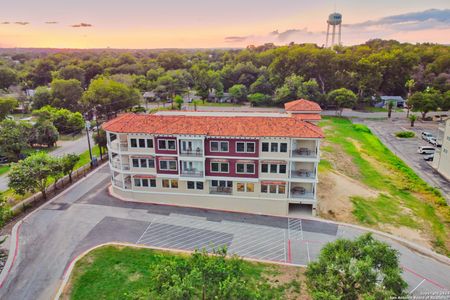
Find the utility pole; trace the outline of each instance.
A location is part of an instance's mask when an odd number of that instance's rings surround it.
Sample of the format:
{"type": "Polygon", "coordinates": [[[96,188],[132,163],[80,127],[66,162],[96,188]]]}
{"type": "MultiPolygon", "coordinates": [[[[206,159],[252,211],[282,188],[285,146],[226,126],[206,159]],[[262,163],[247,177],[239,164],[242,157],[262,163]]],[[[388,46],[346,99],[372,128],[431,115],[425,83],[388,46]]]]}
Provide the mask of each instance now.
{"type": "MultiPolygon", "coordinates": [[[[90,163],[91,169],[93,166],[93,158],[91,146],[90,140],[89,129],[90,125],[88,121],[85,120],[85,127],[87,135],[87,139],[89,151],[90,159],[90,163]]],[[[86,120],[86,115],[85,118],[86,120]]]]}
{"type": "MultiPolygon", "coordinates": [[[[95,113],[93,117],[93,118],[96,122],[96,130],[98,138],[100,134],[99,129],[99,124],[98,119],[95,113]]],[[[98,144],[100,157],[100,161],[102,161],[102,148],[100,144],[98,144]]]]}

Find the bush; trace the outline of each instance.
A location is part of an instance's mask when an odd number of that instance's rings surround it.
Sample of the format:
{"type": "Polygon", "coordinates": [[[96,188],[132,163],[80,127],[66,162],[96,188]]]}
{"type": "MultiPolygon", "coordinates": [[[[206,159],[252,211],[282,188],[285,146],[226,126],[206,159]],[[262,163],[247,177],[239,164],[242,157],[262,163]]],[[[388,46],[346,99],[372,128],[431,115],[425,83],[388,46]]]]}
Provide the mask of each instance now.
{"type": "Polygon", "coordinates": [[[353,124],[352,126],[355,131],[366,133],[371,133],[371,131],[367,126],[360,124],[353,124]]]}
{"type": "Polygon", "coordinates": [[[396,137],[403,138],[411,138],[415,137],[415,133],[411,131],[403,131],[395,133],[396,137]]]}

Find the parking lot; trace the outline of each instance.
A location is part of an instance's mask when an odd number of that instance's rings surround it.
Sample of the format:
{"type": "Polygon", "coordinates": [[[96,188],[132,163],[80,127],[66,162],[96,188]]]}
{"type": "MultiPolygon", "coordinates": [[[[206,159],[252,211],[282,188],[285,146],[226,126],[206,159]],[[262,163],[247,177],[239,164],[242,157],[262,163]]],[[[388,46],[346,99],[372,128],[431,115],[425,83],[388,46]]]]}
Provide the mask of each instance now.
{"type": "Polygon", "coordinates": [[[373,133],[377,135],[387,147],[409,165],[418,175],[432,186],[441,190],[448,203],[450,204],[450,183],[436,171],[431,165],[432,162],[428,162],[423,159],[423,155],[416,152],[419,146],[433,146],[421,138],[422,131],[430,132],[435,138],[438,133],[438,124],[435,122],[426,122],[416,121],[415,127],[410,128],[410,122],[403,118],[394,118],[390,120],[357,120],[367,125],[371,129],[373,133]],[[407,130],[415,132],[416,137],[412,138],[397,138],[394,133],[407,130]]]}

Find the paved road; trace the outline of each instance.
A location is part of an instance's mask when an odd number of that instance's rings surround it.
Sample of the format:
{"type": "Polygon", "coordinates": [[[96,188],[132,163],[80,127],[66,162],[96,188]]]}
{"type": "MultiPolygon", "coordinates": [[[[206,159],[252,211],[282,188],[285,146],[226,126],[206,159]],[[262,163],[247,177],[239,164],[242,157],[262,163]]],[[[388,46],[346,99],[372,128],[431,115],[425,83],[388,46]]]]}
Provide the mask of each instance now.
{"type": "MultiPolygon", "coordinates": [[[[99,169],[96,173],[75,185],[71,189],[28,217],[21,227],[17,259],[0,292],[0,299],[51,299],[58,288],[65,270],[72,259],[87,249],[104,242],[116,241],[179,249],[191,250],[196,248],[227,245],[231,252],[246,257],[303,265],[316,258],[321,247],[327,242],[341,237],[352,238],[365,232],[354,228],[315,220],[257,216],[237,213],[226,213],[197,209],[162,206],[148,204],[123,202],[108,195],[106,188],[109,182],[109,172],[106,166],[99,169]]],[[[414,252],[394,241],[376,236],[384,240],[400,251],[404,275],[409,285],[409,291],[413,291],[415,295],[425,292],[450,290],[450,266],[414,252]]]]}
{"type": "MultiPolygon", "coordinates": [[[[53,156],[61,156],[65,154],[71,153],[80,154],[88,150],[88,147],[86,135],[83,135],[82,137],[75,140],[65,141],[57,141],[58,148],[49,153],[53,156]]],[[[9,178],[6,173],[0,176],[0,192],[8,189],[9,178]]],[[[93,146],[93,140],[91,139],[91,146],[93,146]]],[[[91,138],[92,137],[92,133],[90,133],[91,138]]]]}
{"type": "Polygon", "coordinates": [[[423,159],[423,155],[417,153],[418,146],[429,146],[430,144],[420,138],[421,132],[424,131],[430,132],[435,136],[437,136],[437,127],[436,123],[426,122],[417,122],[414,128],[410,127],[408,122],[403,119],[394,118],[391,120],[385,120],[381,121],[371,120],[359,120],[370,128],[374,134],[376,134],[388,148],[409,165],[418,175],[432,186],[440,189],[449,204],[450,204],[450,183],[436,171],[432,168],[431,163],[427,162],[423,159]],[[395,132],[404,131],[406,130],[411,130],[415,131],[417,137],[408,139],[400,139],[395,136],[395,132]]]}

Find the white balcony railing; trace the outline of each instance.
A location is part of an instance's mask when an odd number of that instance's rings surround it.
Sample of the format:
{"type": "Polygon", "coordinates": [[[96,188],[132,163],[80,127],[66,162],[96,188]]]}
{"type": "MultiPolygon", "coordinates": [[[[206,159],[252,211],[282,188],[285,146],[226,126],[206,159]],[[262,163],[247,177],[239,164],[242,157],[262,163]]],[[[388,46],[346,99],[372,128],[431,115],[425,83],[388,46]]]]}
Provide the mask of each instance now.
{"type": "Polygon", "coordinates": [[[200,149],[196,150],[180,150],[180,156],[189,157],[202,157],[204,154],[204,152],[200,149]]]}
{"type": "Polygon", "coordinates": [[[294,178],[315,179],[316,175],[317,174],[313,171],[309,170],[299,169],[300,170],[295,170],[291,171],[291,177],[294,178]]]}
{"type": "Polygon", "coordinates": [[[200,170],[194,169],[190,169],[192,170],[181,170],[181,176],[190,177],[203,177],[204,172],[200,170]]]}
{"type": "Polygon", "coordinates": [[[309,158],[313,158],[317,157],[317,151],[316,149],[304,148],[297,148],[292,151],[292,157],[300,157],[309,158]]]}

